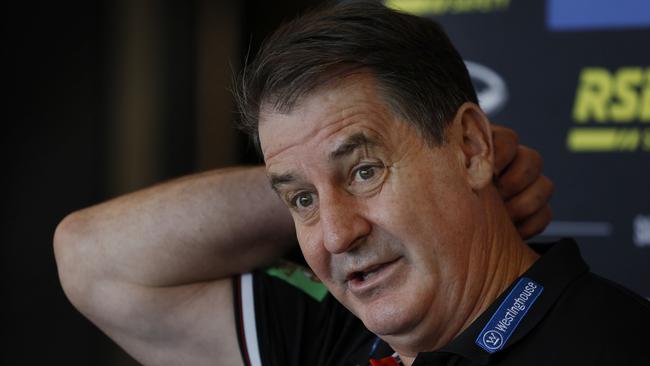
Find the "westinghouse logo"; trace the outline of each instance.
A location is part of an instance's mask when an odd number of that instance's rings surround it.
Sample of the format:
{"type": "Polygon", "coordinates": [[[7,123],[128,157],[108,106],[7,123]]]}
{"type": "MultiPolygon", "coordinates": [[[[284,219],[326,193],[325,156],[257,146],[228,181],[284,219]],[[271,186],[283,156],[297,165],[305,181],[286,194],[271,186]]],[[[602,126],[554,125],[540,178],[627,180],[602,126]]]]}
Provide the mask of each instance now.
{"type": "Polygon", "coordinates": [[[417,15],[434,15],[455,14],[477,12],[490,12],[508,10],[511,0],[387,0],[383,3],[388,7],[398,10],[417,15]]]}
{"type": "Polygon", "coordinates": [[[503,347],[526,314],[543,290],[543,286],[526,277],[520,279],[508,295],[502,302],[497,310],[480,333],[476,340],[476,344],[488,352],[493,353],[499,351],[503,347]]]}
{"type": "Polygon", "coordinates": [[[569,131],[567,137],[567,147],[570,151],[579,152],[650,151],[650,67],[629,66],[620,68],[614,71],[599,67],[587,67],[582,70],[579,76],[573,110],[573,117],[574,125],[569,131]]]}
{"type": "Polygon", "coordinates": [[[511,325],[516,316],[522,311],[526,310],[526,303],[535,291],[537,289],[537,285],[532,282],[528,282],[521,293],[514,300],[513,304],[507,309],[503,318],[499,320],[495,327],[498,330],[502,332],[506,332],[511,325]]]}
{"type": "Polygon", "coordinates": [[[489,330],[483,335],[482,339],[485,346],[486,347],[492,350],[495,350],[501,347],[504,342],[503,343],[503,338],[502,334],[498,332],[493,330],[489,330]]]}

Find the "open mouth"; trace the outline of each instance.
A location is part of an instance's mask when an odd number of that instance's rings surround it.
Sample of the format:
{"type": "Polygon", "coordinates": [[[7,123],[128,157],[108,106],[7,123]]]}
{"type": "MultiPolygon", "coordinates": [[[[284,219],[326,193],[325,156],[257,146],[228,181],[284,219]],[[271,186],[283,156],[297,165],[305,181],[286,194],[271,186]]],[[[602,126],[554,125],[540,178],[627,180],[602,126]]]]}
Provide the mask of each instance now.
{"type": "Polygon", "coordinates": [[[382,263],[382,264],[375,265],[370,267],[364,271],[358,271],[351,274],[350,279],[356,280],[359,281],[365,281],[370,278],[375,274],[383,267],[387,264],[386,263],[382,263]]]}
{"type": "Polygon", "coordinates": [[[348,281],[360,282],[364,282],[369,280],[379,273],[385,268],[389,266],[394,263],[400,259],[400,257],[396,258],[396,259],[386,262],[370,266],[361,271],[356,271],[351,273],[348,277],[348,281]]]}

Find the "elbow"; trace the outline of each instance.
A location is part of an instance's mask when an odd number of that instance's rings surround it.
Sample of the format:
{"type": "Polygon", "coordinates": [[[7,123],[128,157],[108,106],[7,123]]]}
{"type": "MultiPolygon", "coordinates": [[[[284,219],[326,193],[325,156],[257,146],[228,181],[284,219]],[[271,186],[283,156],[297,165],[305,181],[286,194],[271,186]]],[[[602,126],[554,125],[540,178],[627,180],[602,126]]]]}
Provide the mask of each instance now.
{"type": "Polygon", "coordinates": [[[88,258],[85,258],[84,252],[87,252],[87,241],[84,237],[85,227],[84,221],[80,214],[75,212],[65,217],[56,227],[53,238],[53,248],[59,279],[64,292],[73,305],[78,308],[83,305],[83,300],[88,292],[91,282],[92,277],[87,266],[88,258]]]}

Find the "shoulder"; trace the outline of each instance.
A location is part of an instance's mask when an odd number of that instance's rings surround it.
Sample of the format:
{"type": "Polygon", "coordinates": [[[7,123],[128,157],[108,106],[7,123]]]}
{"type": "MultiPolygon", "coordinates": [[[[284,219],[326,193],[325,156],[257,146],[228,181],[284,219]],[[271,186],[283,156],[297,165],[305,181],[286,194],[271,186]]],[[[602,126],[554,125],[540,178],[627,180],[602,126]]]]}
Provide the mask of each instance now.
{"type": "Polygon", "coordinates": [[[570,350],[592,355],[599,365],[604,359],[621,364],[634,363],[642,359],[650,361],[650,352],[646,346],[650,330],[650,302],[632,291],[616,283],[589,272],[587,272],[572,283],[558,301],[546,321],[557,337],[566,341],[570,350]]]}
{"type": "Polygon", "coordinates": [[[613,281],[604,278],[595,274],[589,272],[574,281],[568,288],[565,295],[561,300],[564,304],[592,316],[597,316],[601,319],[609,319],[613,317],[617,319],[632,317],[650,321],[650,302],[646,299],[623,286],[613,281]],[[619,311],[623,313],[614,312],[619,311]]]}
{"type": "Polygon", "coordinates": [[[369,349],[374,337],[357,318],[339,303],[334,298],[308,268],[284,261],[273,267],[247,274],[235,279],[235,309],[239,340],[244,359],[251,359],[251,364],[272,365],[344,365],[360,351],[369,349]],[[258,359],[259,363],[252,361],[258,359]]]}

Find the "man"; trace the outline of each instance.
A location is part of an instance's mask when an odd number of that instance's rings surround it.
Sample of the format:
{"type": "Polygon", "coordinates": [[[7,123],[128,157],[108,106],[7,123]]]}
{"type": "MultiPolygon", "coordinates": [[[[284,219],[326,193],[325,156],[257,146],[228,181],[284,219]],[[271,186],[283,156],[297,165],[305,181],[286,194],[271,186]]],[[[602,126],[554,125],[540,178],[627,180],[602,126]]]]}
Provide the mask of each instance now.
{"type": "MultiPolygon", "coordinates": [[[[259,144],[266,163],[266,175],[259,169],[210,172],[177,180],[73,213],[58,226],[55,236],[55,251],[63,288],[76,307],[143,364],[296,365],[391,365],[401,362],[410,365],[546,362],[582,359],[565,351],[571,341],[583,347],[585,341],[563,338],[576,336],[628,351],[619,342],[635,342],[628,334],[591,334],[571,329],[592,323],[603,308],[593,307],[581,319],[574,307],[595,293],[608,296],[598,300],[623,313],[616,316],[647,326],[647,303],[590,275],[572,244],[558,244],[542,257],[520,239],[539,231],[548,223],[550,213],[545,203],[553,187],[539,172],[539,159],[524,148],[507,148],[513,142],[503,130],[494,133],[479,106],[462,61],[440,29],[429,21],[393,12],[371,2],[337,6],[304,17],[283,27],[267,44],[244,75],[240,97],[245,125],[259,144]],[[295,266],[258,270],[274,262],[292,243],[294,234],[317,280],[295,266]],[[273,194],[288,207],[296,228],[293,232],[288,216],[273,194]],[[554,360],[550,346],[563,350],[554,360]]],[[[640,361],[638,352],[619,356],[640,361]]],[[[615,330],[608,317],[604,331],[615,330]]],[[[619,330],[632,330],[628,323],[619,330]]]]}

